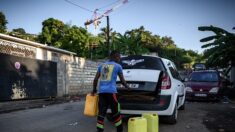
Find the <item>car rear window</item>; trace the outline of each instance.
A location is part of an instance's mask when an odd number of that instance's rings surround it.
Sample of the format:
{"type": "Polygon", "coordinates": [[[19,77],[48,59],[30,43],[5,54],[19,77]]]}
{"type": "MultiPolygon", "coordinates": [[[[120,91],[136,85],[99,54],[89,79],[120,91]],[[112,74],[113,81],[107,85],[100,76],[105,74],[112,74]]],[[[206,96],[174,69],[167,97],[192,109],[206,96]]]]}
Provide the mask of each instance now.
{"type": "Polygon", "coordinates": [[[165,69],[162,62],[160,58],[153,57],[149,56],[130,56],[126,57],[122,57],[121,62],[121,66],[122,64],[123,69],[145,69],[158,70],[165,71],[165,69]]]}
{"type": "Polygon", "coordinates": [[[191,81],[206,82],[217,82],[219,79],[218,74],[215,72],[193,72],[191,75],[189,80],[191,81]]]}

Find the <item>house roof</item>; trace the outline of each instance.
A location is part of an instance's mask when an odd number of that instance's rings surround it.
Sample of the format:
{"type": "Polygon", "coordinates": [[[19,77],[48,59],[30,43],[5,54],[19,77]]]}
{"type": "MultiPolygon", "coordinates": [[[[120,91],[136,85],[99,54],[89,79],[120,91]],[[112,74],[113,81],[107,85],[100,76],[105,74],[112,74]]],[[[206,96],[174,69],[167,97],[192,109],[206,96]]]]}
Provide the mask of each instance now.
{"type": "Polygon", "coordinates": [[[76,53],[61,49],[50,46],[45,45],[40,43],[35,42],[22,39],[18,38],[3,34],[0,33],[0,39],[2,39],[15,42],[21,43],[27,45],[36,47],[46,49],[52,51],[54,51],[66,54],[72,55],[76,55],[76,53]]]}

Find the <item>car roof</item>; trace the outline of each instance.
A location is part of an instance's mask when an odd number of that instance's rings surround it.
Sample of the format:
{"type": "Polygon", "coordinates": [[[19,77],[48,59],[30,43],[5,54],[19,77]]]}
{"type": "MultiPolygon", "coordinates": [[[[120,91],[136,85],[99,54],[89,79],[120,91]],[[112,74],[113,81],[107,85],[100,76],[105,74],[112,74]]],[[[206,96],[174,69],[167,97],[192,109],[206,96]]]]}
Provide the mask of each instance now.
{"type": "Polygon", "coordinates": [[[123,57],[136,56],[140,56],[153,57],[162,59],[162,60],[171,62],[173,61],[168,60],[168,59],[157,56],[153,55],[131,55],[127,56],[120,56],[123,57]]]}

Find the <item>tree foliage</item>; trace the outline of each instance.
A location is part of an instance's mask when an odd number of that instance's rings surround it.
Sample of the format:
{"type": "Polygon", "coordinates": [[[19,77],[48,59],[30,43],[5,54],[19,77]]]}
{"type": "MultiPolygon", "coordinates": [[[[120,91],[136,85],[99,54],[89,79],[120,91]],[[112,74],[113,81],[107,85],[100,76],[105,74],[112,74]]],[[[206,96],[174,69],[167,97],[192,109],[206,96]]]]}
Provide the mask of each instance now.
{"type": "Polygon", "coordinates": [[[160,36],[156,35],[153,35],[152,32],[145,30],[146,29],[142,26],[139,27],[139,28],[131,30],[132,31],[126,31],[127,34],[133,34],[138,35],[136,34],[140,35],[140,40],[142,45],[150,51],[153,52],[158,52],[159,48],[161,44],[161,40],[160,36]]]}
{"type": "Polygon", "coordinates": [[[8,23],[5,16],[3,12],[0,12],[0,33],[6,33],[6,28],[7,30],[6,24],[8,23]]]}
{"type": "Polygon", "coordinates": [[[86,29],[80,27],[74,26],[72,26],[66,25],[66,29],[64,31],[64,36],[60,38],[60,39],[56,42],[60,44],[60,48],[71,51],[77,53],[78,56],[86,57],[90,55],[88,55],[89,45],[89,34],[86,29]]]}
{"type": "Polygon", "coordinates": [[[207,60],[206,64],[211,67],[227,67],[229,64],[230,63],[234,64],[235,60],[235,34],[233,33],[231,33],[221,28],[212,26],[202,26],[197,29],[200,31],[210,31],[214,33],[215,35],[204,38],[200,40],[200,42],[204,42],[206,43],[202,45],[202,48],[206,48],[206,50],[204,52],[204,57],[208,59],[207,60]]]}
{"type": "Polygon", "coordinates": [[[18,29],[13,29],[12,32],[16,32],[22,34],[26,34],[26,31],[22,28],[16,28],[18,29]]]}
{"type": "Polygon", "coordinates": [[[30,34],[26,32],[23,28],[16,28],[18,29],[13,29],[12,31],[8,33],[11,37],[12,36],[23,39],[33,41],[37,41],[37,35],[30,34]]]}
{"type": "MultiPolygon", "coordinates": [[[[146,29],[142,26],[138,28],[128,31],[127,31],[123,34],[118,33],[111,31],[113,30],[110,31],[111,41],[111,50],[116,49],[120,50],[123,55],[131,55],[142,54],[146,54],[154,52],[158,54],[161,57],[163,57],[171,60],[175,62],[175,63],[179,68],[183,68],[183,64],[193,65],[191,64],[196,61],[201,61],[201,57],[198,53],[191,50],[185,50],[177,47],[172,38],[167,36],[161,37],[158,35],[153,35],[150,31],[144,30],[146,29]]],[[[92,54],[96,56],[98,58],[103,58],[107,57],[107,52],[108,52],[106,40],[107,38],[107,29],[102,27],[100,35],[99,33],[97,37],[101,38],[98,44],[98,48],[97,49],[92,51],[92,54]]]]}
{"type": "Polygon", "coordinates": [[[61,42],[60,44],[59,39],[61,39],[62,38],[64,34],[65,25],[62,21],[52,18],[50,18],[42,22],[43,27],[42,28],[42,32],[39,36],[39,39],[40,43],[47,44],[51,46],[59,47],[61,46],[61,42]]]}
{"type": "Polygon", "coordinates": [[[89,37],[91,36],[87,31],[86,29],[73,25],[65,24],[61,21],[53,18],[50,18],[46,20],[41,24],[43,25],[42,32],[39,36],[39,41],[42,43],[48,44],[48,45],[63,49],[73,52],[77,53],[78,56],[84,57],[88,57],[89,55],[89,37]]]}
{"type": "Polygon", "coordinates": [[[148,53],[148,49],[144,47],[142,42],[141,41],[141,35],[140,33],[130,32],[126,32],[124,35],[118,34],[117,40],[115,42],[116,47],[120,50],[122,54],[127,55],[139,55],[148,53]]]}

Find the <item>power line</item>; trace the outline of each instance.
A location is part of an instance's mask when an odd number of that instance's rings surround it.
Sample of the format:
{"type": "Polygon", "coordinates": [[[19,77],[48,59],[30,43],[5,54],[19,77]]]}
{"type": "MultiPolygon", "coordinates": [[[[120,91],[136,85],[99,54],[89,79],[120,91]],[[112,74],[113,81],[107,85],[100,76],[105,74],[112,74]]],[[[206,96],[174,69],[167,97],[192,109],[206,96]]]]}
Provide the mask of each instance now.
{"type": "Polygon", "coordinates": [[[79,5],[68,0],[63,0],[71,4],[80,8],[89,12],[93,12],[92,13],[95,11],[90,10],[79,5]]]}
{"type": "Polygon", "coordinates": [[[120,2],[120,0],[116,0],[118,1],[115,1],[106,5],[103,6],[99,8],[97,8],[98,10],[106,8],[119,2],[120,2]]]}

